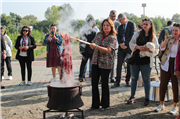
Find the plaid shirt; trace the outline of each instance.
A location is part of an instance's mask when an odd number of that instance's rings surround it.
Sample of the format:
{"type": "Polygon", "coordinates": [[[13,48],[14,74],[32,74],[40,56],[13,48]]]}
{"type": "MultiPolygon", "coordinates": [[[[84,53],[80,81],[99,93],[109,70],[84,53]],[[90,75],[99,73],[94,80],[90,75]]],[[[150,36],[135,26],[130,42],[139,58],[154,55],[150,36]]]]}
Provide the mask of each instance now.
{"type": "Polygon", "coordinates": [[[107,37],[102,41],[102,37],[104,37],[100,34],[102,33],[98,33],[95,38],[92,42],[102,47],[111,47],[113,49],[112,52],[108,53],[110,54],[104,53],[96,49],[94,49],[94,51],[92,59],[92,64],[97,65],[98,63],[99,68],[107,69],[111,69],[113,65],[114,55],[115,57],[115,52],[116,44],[117,40],[115,36],[111,35],[107,37]]]}

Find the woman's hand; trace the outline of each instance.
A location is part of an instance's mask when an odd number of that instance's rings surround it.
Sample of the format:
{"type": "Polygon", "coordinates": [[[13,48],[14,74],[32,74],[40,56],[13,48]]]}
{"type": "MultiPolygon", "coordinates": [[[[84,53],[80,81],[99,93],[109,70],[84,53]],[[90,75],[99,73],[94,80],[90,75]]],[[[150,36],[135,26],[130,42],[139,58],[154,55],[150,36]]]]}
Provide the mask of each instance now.
{"type": "Polygon", "coordinates": [[[94,43],[91,43],[90,46],[93,50],[94,49],[98,46],[94,43]]]}
{"type": "Polygon", "coordinates": [[[150,49],[145,46],[143,47],[145,47],[145,51],[150,51],[150,49]]]}
{"type": "Polygon", "coordinates": [[[138,46],[138,49],[141,51],[149,51],[146,49],[149,49],[144,46],[138,46]]]}
{"type": "Polygon", "coordinates": [[[165,41],[168,41],[170,39],[169,35],[165,34],[165,41]]]}
{"type": "Polygon", "coordinates": [[[21,50],[24,48],[21,46],[18,48],[21,50]]]}
{"type": "Polygon", "coordinates": [[[48,37],[48,40],[50,40],[50,39],[53,35],[50,33],[48,37]]]}
{"type": "Polygon", "coordinates": [[[3,59],[6,59],[6,53],[3,54],[3,59]]]}
{"type": "Polygon", "coordinates": [[[27,46],[25,46],[24,49],[27,50],[30,48],[27,46]]]}

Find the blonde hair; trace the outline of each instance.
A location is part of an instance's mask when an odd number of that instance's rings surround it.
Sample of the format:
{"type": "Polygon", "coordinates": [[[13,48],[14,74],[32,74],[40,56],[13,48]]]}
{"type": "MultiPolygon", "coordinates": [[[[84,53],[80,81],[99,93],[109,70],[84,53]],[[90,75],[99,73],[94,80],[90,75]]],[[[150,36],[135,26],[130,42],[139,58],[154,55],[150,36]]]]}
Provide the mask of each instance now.
{"type": "Polygon", "coordinates": [[[102,23],[101,24],[101,30],[100,31],[103,36],[105,34],[103,30],[103,25],[106,20],[110,25],[111,27],[111,30],[109,34],[110,34],[116,37],[116,32],[113,21],[110,19],[104,19],[102,23]]]}

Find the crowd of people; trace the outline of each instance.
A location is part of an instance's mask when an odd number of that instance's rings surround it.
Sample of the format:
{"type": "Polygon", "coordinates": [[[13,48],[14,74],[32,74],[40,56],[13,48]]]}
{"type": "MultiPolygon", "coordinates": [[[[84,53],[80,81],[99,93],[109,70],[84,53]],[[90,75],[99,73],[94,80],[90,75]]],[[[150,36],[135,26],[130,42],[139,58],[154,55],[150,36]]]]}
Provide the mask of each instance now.
{"type": "MultiPolygon", "coordinates": [[[[154,25],[152,20],[146,18],[142,20],[141,24],[136,25],[134,22],[128,20],[125,14],[121,13],[117,16],[117,12],[113,9],[109,14],[109,18],[103,20],[99,30],[96,25],[94,18],[89,18],[83,30],[80,39],[91,43],[88,45],[80,42],[79,48],[82,55],[82,60],[79,73],[79,82],[84,82],[88,58],[89,60],[89,77],[91,77],[92,91],[92,104],[89,110],[99,109],[103,111],[110,107],[110,101],[109,82],[114,83],[111,87],[112,88],[120,87],[122,67],[125,62],[127,66],[126,80],[125,78],[126,86],[131,86],[131,95],[126,103],[129,104],[136,103],[136,92],[138,84],[139,74],[141,73],[144,86],[145,96],[144,105],[146,106],[150,104],[149,97],[150,99],[150,80],[154,57],[161,53],[162,56],[160,60],[161,62],[160,68],[161,72],[160,77],[160,105],[155,109],[156,113],[165,109],[164,102],[168,83],[172,82],[173,98],[174,105],[169,114],[176,114],[178,111],[177,104],[179,101],[179,92],[180,68],[180,24],[172,21],[167,21],[167,27],[162,29],[159,38],[156,37],[154,25]],[[101,79],[102,96],[100,101],[100,95],[98,86],[101,79]],[[148,48],[146,44],[150,44],[153,46],[153,50],[148,48]],[[117,57],[117,66],[115,63],[117,57]],[[116,20],[116,16],[118,20],[116,20]]],[[[31,87],[32,65],[32,61],[34,61],[34,50],[36,47],[35,39],[31,34],[31,30],[29,26],[24,26],[20,32],[20,36],[18,36],[15,45],[17,51],[16,58],[19,62],[21,70],[22,81],[19,85],[26,85],[25,76],[25,66],[27,67],[28,77],[27,85],[31,87]]],[[[63,36],[56,34],[57,27],[54,23],[50,27],[50,33],[45,36],[44,42],[47,46],[47,67],[51,67],[53,78],[49,81],[51,82],[56,80],[56,68],[58,69],[59,77],[61,77],[61,72],[63,44],[63,36]]],[[[7,36],[5,27],[1,27],[1,83],[4,76],[4,62],[5,60],[8,71],[8,79],[12,81],[12,69],[11,64],[12,48],[13,48],[11,39],[7,36]]],[[[1,84],[1,89],[6,88],[1,84]]],[[[180,119],[179,115],[176,119],[180,119]]]]}

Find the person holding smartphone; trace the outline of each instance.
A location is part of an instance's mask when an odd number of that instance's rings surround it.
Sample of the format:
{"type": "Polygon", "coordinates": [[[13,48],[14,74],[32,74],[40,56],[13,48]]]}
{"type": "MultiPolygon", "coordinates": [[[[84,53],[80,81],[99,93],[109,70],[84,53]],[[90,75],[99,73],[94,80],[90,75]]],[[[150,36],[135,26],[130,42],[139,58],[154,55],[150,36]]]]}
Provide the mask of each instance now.
{"type": "Polygon", "coordinates": [[[173,26],[172,34],[174,34],[171,36],[165,35],[165,39],[161,45],[160,48],[161,51],[165,51],[161,59],[161,74],[160,91],[160,105],[154,110],[157,112],[161,111],[165,109],[164,103],[165,95],[167,90],[167,86],[169,82],[170,78],[171,79],[173,94],[173,100],[174,104],[172,110],[171,109],[170,114],[176,114],[178,111],[177,106],[178,100],[179,102],[178,95],[178,80],[175,74],[175,60],[177,53],[178,50],[180,45],[180,25],[179,23],[175,23],[173,26]]]}
{"type": "Polygon", "coordinates": [[[47,67],[51,67],[53,78],[49,81],[51,82],[56,80],[56,68],[58,69],[59,77],[61,76],[61,63],[62,65],[61,61],[62,63],[61,58],[61,54],[63,49],[62,46],[62,39],[60,35],[56,34],[57,28],[58,27],[54,24],[53,23],[50,27],[50,29],[51,33],[50,33],[45,36],[44,43],[47,44],[47,59],[46,57],[47,64],[46,62],[47,67]]]}

